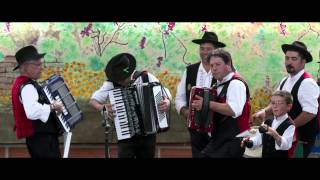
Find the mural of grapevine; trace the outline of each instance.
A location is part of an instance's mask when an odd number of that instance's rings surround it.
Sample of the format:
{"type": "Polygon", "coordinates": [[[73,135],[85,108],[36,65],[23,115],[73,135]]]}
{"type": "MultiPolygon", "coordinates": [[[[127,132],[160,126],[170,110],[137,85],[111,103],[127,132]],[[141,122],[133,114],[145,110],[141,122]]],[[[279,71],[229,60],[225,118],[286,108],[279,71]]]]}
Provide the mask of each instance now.
{"type": "MultiPolygon", "coordinates": [[[[151,22],[147,23],[125,22],[92,22],[70,23],[56,22],[44,23],[24,23],[2,22],[0,28],[0,64],[5,61],[6,57],[14,55],[19,48],[31,44],[37,46],[40,52],[46,52],[45,61],[46,66],[40,80],[44,80],[54,74],[60,74],[65,80],[75,98],[87,102],[94,91],[99,88],[106,79],[103,70],[108,61],[115,55],[122,52],[132,53],[137,58],[137,70],[147,70],[156,75],[163,85],[169,89],[174,99],[176,92],[176,88],[186,65],[199,61],[199,46],[191,42],[193,39],[200,38],[205,31],[213,31],[217,33],[220,41],[224,42],[227,46],[226,48],[231,54],[236,68],[247,81],[251,91],[252,105],[252,111],[255,112],[268,103],[272,91],[274,87],[286,73],[283,63],[284,59],[280,44],[289,43],[298,40],[304,41],[314,58],[314,62],[306,64],[306,70],[310,72],[313,77],[317,77],[320,46],[319,42],[320,30],[320,23],[288,23],[284,22],[264,23],[260,22],[226,23],[207,22],[201,23],[171,22],[151,22]]],[[[2,86],[0,80],[0,107],[5,106],[11,103],[10,88],[2,86]]],[[[11,72],[0,68],[0,79],[6,78],[11,72]]]]}

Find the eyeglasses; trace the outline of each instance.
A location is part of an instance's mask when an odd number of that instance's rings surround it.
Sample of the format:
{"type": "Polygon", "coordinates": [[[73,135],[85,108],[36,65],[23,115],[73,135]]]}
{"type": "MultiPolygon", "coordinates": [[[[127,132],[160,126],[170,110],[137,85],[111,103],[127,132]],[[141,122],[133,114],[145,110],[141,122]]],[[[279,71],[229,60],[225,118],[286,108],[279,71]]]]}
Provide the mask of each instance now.
{"type": "Polygon", "coordinates": [[[38,63],[32,62],[27,62],[24,64],[30,64],[34,65],[38,67],[43,66],[43,63],[42,62],[38,63]]]}
{"type": "Polygon", "coordinates": [[[272,102],[271,100],[271,105],[274,105],[272,106],[278,105],[276,106],[287,104],[284,102],[272,102]]]}

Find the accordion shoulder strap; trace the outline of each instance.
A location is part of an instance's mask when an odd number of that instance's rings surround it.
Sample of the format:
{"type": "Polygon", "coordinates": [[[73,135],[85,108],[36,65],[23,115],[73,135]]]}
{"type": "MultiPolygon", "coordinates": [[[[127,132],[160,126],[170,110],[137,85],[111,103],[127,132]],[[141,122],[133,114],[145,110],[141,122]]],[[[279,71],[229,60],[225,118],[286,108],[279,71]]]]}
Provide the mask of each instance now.
{"type": "Polygon", "coordinates": [[[30,84],[34,86],[38,92],[40,88],[41,89],[40,87],[39,89],[39,85],[34,81],[30,80],[31,81],[28,81],[21,85],[19,91],[19,98],[21,98],[21,94],[22,90],[25,86],[30,84]]]}
{"type": "Polygon", "coordinates": [[[141,76],[143,83],[149,82],[148,73],[145,69],[144,71],[135,71],[134,76],[133,74],[133,79],[136,79],[140,77],[141,76]]]}

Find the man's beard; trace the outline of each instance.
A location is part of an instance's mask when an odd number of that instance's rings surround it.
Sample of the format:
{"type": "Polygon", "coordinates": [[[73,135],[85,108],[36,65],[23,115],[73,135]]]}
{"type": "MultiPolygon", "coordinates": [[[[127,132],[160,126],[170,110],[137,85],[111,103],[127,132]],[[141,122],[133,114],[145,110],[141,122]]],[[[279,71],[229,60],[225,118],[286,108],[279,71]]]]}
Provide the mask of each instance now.
{"type": "Polygon", "coordinates": [[[201,56],[202,63],[203,62],[209,62],[208,57],[209,56],[201,56]]]}
{"type": "Polygon", "coordinates": [[[290,65],[286,66],[286,68],[287,72],[291,74],[291,73],[295,73],[295,69],[290,65]]]}

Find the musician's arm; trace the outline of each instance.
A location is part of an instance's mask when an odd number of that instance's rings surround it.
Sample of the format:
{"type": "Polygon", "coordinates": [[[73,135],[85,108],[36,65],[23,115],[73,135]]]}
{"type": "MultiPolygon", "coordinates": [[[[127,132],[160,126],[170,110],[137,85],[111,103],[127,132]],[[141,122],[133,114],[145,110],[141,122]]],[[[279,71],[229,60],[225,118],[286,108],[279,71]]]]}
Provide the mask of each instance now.
{"type": "Polygon", "coordinates": [[[177,91],[176,95],[175,102],[176,109],[179,114],[184,116],[187,117],[188,112],[189,112],[187,103],[186,98],[186,71],[184,71],[183,75],[180,82],[179,83],[177,87],[177,91]]]}
{"type": "Polygon", "coordinates": [[[25,86],[24,86],[21,91],[21,99],[27,118],[31,120],[36,120],[40,119],[42,122],[46,123],[49,117],[51,111],[50,106],[49,104],[43,104],[43,105],[38,102],[39,98],[38,92],[34,86],[30,84],[29,84],[25,86]]]}
{"type": "Polygon", "coordinates": [[[211,110],[227,116],[234,116],[235,114],[234,112],[228,104],[224,103],[220,103],[212,101],[210,101],[210,108],[211,110]]]}
{"type": "Polygon", "coordinates": [[[234,80],[230,82],[227,93],[226,99],[226,103],[221,103],[210,101],[210,109],[214,111],[222,114],[227,116],[231,116],[235,118],[236,118],[242,114],[242,111],[246,101],[246,89],[245,85],[240,81],[238,80],[234,80]]]}
{"type": "Polygon", "coordinates": [[[92,107],[99,111],[102,111],[104,106],[105,105],[101,103],[94,99],[91,99],[89,103],[92,107]]]}
{"type": "Polygon", "coordinates": [[[89,104],[94,108],[99,111],[101,111],[106,103],[108,96],[108,91],[114,88],[112,83],[107,81],[108,82],[104,82],[104,84],[97,90],[92,94],[89,104]]]}

